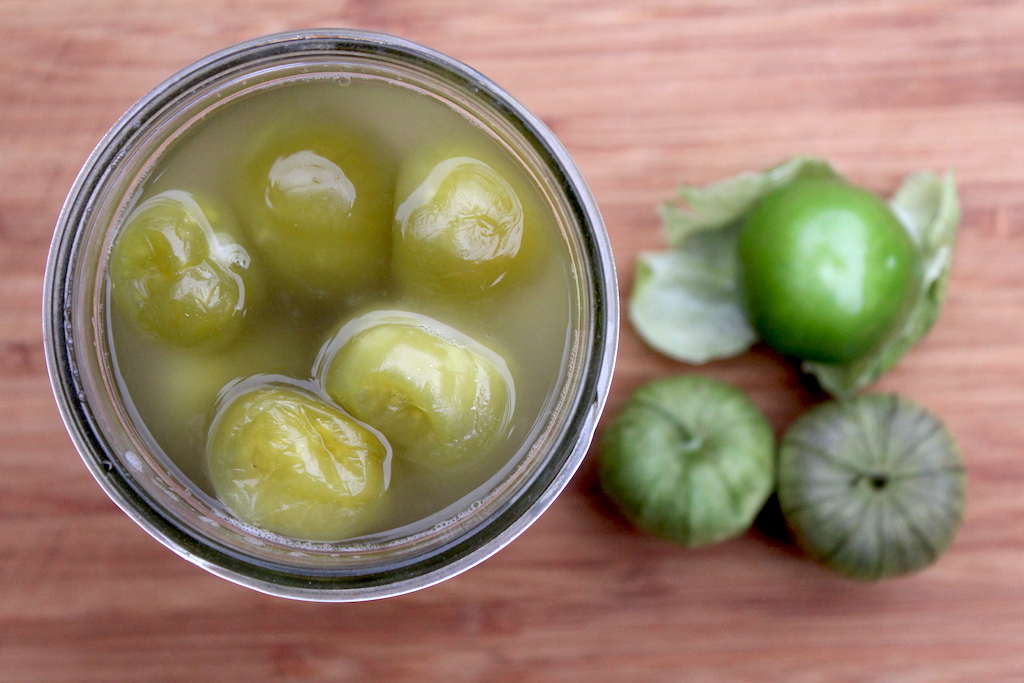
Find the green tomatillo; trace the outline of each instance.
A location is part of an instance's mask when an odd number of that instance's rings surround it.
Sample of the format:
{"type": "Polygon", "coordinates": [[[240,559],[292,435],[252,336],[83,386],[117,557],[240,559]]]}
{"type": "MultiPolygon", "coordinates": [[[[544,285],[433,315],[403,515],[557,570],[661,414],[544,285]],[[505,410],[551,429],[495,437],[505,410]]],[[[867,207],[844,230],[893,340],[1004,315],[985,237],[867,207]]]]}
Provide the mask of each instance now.
{"type": "Polygon", "coordinates": [[[126,220],[112,248],[109,269],[112,299],[127,319],[148,336],[164,343],[181,347],[222,346],[234,339],[259,296],[262,280],[246,249],[234,240],[237,230],[229,213],[205,200],[198,200],[188,192],[172,190],[156,195],[139,204],[126,220]]]}
{"type": "Polygon", "coordinates": [[[949,546],[963,519],[966,485],[964,463],[953,437],[939,419],[908,399],[892,394],[863,394],[845,401],[833,401],[817,406],[796,420],[782,439],[779,450],[778,502],[789,526],[808,555],[827,566],[853,578],[872,580],[915,572],[931,564],[949,546]]]}
{"type": "Polygon", "coordinates": [[[455,329],[426,316],[405,311],[376,310],[353,319],[340,328],[322,350],[315,370],[327,394],[348,412],[380,430],[395,449],[395,456],[406,461],[441,468],[459,465],[481,455],[508,435],[508,426],[515,407],[514,382],[502,356],[455,329]]]}
{"type": "Polygon", "coordinates": [[[286,120],[264,132],[243,156],[237,175],[235,198],[244,230],[272,272],[292,290],[331,301],[356,297],[380,287],[390,259],[390,230],[393,178],[379,145],[369,133],[357,128],[338,128],[300,118],[286,120]]]}
{"type": "Polygon", "coordinates": [[[899,324],[919,286],[922,268],[918,248],[891,209],[875,195],[835,177],[802,177],[764,196],[750,211],[739,238],[739,255],[746,306],[751,322],[765,343],[785,354],[805,360],[844,364],[872,351],[899,324]]]}
{"type": "Polygon", "coordinates": [[[242,521],[298,540],[337,541],[359,534],[378,507],[388,485],[391,453],[379,434],[317,395],[287,381],[265,381],[255,376],[227,391],[211,427],[207,447],[209,475],[219,499],[242,521]]]}
{"type": "Polygon", "coordinates": [[[771,493],[774,482],[774,435],[770,425],[756,406],[739,389],[701,375],[683,375],[656,380],[637,389],[604,434],[599,471],[602,489],[639,528],[691,547],[727,540],[747,530],[771,493]]]}

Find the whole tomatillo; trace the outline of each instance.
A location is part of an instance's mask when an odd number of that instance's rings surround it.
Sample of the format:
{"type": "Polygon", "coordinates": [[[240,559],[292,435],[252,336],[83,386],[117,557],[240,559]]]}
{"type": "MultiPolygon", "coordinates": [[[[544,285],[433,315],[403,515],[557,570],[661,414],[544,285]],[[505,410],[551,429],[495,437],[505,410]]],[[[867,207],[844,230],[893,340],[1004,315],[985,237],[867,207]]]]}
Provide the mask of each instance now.
{"type": "Polygon", "coordinates": [[[641,529],[689,547],[698,547],[732,538],[747,530],[773,490],[775,475],[774,431],[760,410],[740,389],[703,375],[690,374],[662,378],[645,384],[632,393],[623,408],[604,433],[598,471],[602,489],[628,519],[641,529]]]}
{"type": "Polygon", "coordinates": [[[778,498],[781,510],[799,545],[815,560],[854,579],[873,580],[912,573],[930,565],[948,548],[963,520],[967,484],[963,457],[951,433],[938,418],[913,401],[894,394],[861,394],[851,399],[820,404],[797,419],[782,438],[778,453],[778,498]]]}
{"type": "Polygon", "coordinates": [[[738,242],[745,301],[752,324],[766,344],[789,356],[826,363],[846,363],[871,351],[899,323],[919,285],[921,274],[921,256],[907,231],[886,204],[870,192],[839,179],[827,177],[803,177],[765,196],[751,209],[738,242]]]}

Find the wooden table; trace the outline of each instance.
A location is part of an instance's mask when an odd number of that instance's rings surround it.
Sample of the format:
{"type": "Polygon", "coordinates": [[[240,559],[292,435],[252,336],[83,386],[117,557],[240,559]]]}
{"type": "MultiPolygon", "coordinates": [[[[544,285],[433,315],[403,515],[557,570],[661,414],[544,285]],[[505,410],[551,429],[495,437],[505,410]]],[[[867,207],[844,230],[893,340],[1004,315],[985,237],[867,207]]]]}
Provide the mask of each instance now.
{"type": "MultiPolygon", "coordinates": [[[[549,681],[987,681],[1024,679],[1024,6],[1011,0],[710,1],[428,0],[326,2],[309,0],[3,0],[0,4],[0,679],[7,681],[549,681]],[[531,529],[492,559],[445,584],[403,597],[365,604],[309,604],[268,597],[216,578],[170,553],[114,507],[87,473],[62,426],[47,384],[40,331],[40,299],[47,246],[63,199],[91,148],[125,108],[173,71],[229,43],[269,32],[312,26],[345,26],[389,31],[446,52],[490,75],[551,126],[573,155],[602,207],[618,262],[622,294],[629,292],[636,252],[663,244],[655,206],[681,182],[704,183],[801,153],[826,156],[853,180],[885,194],[913,169],[956,170],[965,215],[946,309],[934,331],[876,388],[901,392],[940,414],[963,446],[970,481],[966,520],[948,555],[919,575],[872,585],[850,582],[814,565],[786,542],[758,532],[702,550],[686,550],[632,531],[595,491],[593,452],[562,497],[531,529]]],[[[777,355],[758,351],[698,369],[746,389],[780,431],[817,397],[777,355]]],[[[642,381],[694,369],[649,351],[624,322],[609,414],[642,381]]]]}

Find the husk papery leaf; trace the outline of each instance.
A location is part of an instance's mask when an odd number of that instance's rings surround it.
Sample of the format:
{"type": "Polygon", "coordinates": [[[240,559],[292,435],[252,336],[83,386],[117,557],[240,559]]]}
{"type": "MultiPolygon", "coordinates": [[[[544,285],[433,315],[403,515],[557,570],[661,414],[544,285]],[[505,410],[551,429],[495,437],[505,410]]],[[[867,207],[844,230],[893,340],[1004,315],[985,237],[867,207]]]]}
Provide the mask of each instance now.
{"type": "Polygon", "coordinates": [[[665,203],[660,208],[668,240],[674,248],[666,251],[642,253],[639,258],[630,302],[630,320],[638,333],[653,349],[678,360],[696,364],[737,355],[749,349],[758,339],[745,311],[736,244],[743,221],[752,206],[766,194],[804,175],[831,176],[837,175],[827,161],[810,157],[797,157],[764,172],[748,172],[706,187],[682,186],[677,193],[686,204],[665,203]]]}
{"type": "Polygon", "coordinates": [[[939,316],[944,301],[950,273],[957,231],[960,220],[960,204],[953,175],[949,172],[940,178],[927,170],[910,175],[889,201],[891,207],[921,252],[922,272],[918,291],[901,324],[872,352],[847,364],[803,363],[802,369],[816,377],[823,389],[838,398],[851,396],[890,370],[931,328],[939,316]]]}
{"type": "Polygon", "coordinates": [[[685,204],[670,202],[663,203],[659,208],[670,245],[676,248],[683,248],[690,237],[696,233],[723,229],[743,219],[757,201],[769,193],[790,183],[797,178],[806,176],[823,177],[839,177],[826,160],[808,156],[797,156],[765,171],[758,172],[748,171],[704,187],[683,185],[676,192],[685,204]]]}
{"type": "Polygon", "coordinates": [[[779,450],[778,496],[781,509],[801,546],[815,559],[853,578],[872,580],[914,572],[931,564],[949,546],[962,519],[966,485],[962,460],[956,443],[940,421],[910,400],[890,394],[866,394],[844,402],[834,401],[818,406],[797,420],[783,438],[779,450]]]}
{"type": "Polygon", "coordinates": [[[747,350],[758,339],[743,308],[738,275],[737,239],[741,223],[726,229],[693,235],[686,248],[642,253],[638,260],[635,281],[630,301],[629,316],[635,328],[648,345],[666,355],[681,361],[700,364],[714,359],[735,356],[747,350]]]}
{"type": "Polygon", "coordinates": [[[603,436],[599,473],[603,490],[638,527],[690,547],[714,543],[737,535],[748,529],[774,487],[774,436],[768,421],[739,389],[696,374],[659,379],[636,390],[603,436]]]}

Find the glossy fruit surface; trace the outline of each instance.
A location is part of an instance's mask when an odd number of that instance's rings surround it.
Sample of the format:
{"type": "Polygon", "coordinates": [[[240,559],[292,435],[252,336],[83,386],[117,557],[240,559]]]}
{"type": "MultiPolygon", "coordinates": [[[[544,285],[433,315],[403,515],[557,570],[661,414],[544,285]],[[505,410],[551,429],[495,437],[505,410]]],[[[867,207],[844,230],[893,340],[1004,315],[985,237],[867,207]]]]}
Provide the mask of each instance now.
{"type": "Polygon", "coordinates": [[[191,194],[181,191],[167,191],[142,202],[128,217],[114,244],[110,257],[109,274],[113,300],[135,325],[150,336],[166,343],[184,346],[224,343],[235,336],[254,297],[258,278],[253,270],[249,254],[243,247],[231,241],[224,232],[230,219],[225,212],[215,212],[201,206],[191,194]]]}
{"type": "Polygon", "coordinates": [[[307,293],[328,296],[350,296],[379,284],[386,275],[390,253],[393,178],[383,151],[375,149],[371,139],[359,130],[300,123],[270,129],[255,146],[255,151],[246,158],[239,177],[238,202],[246,231],[272,270],[294,289],[307,293]]]}
{"type": "Polygon", "coordinates": [[[908,399],[889,394],[864,394],[844,402],[833,401],[816,407],[797,420],[787,432],[780,445],[778,498],[784,515],[801,545],[817,560],[851,577],[870,580],[914,572],[930,564],[947,548],[962,520],[966,485],[963,462],[955,442],[939,420],[908,399]]]}
{"type": "Polygon", "coordinates": [[[700,546],[731,538],[747,530],[772,491],[774,480],[774,432],[760,411],[739,389],[700,375],[692,374],[655,380],[637,389],[605,432],[599,469],[602,489],[638,527],[687,546],[700,546]]]}
{"type": "Polygon", "coordinates": [[[211,428],[207,449],[210,477],[219,499],[243,521],[292,538],[319,541],[340,540],[359,532],[387,487],[389,450],[375,433],[333,405],[300,388],[283,383],[270,382],[234,393],[218,412],[211,428]]]}
{"type": "Polygon", "coordinates": [[[871,193],[835,178],[801,178],[765,196],[748,215],[738,243],[747,311],[761,339],[778,351],[801,359],[830,363],[846,363],[872,350],[898,324],[918,286],[921,275],[920,256],[907,231],[885,203],[871,193]]]}
{"type": "Polygon", "coordinates": [[[399,193],[394,226],[394,268],[396,276],[408,289],[426,288],[432,291],[470,297],[481,294],[501,284],[519,265],[524,236],[524,208],[518,193],[498,171],[482,161],[466,156],[442,158],[435,164],[426,165],[419,156],[406,163],[399,180],[399,193]]]}
{"type": "Polygon", "coordinates": [[[346,324],[328,345],[320,375],[326,392],[351,414],[380,430],[394,447],[396,457],[428,465],[452,465],[492,446],[492,441],[503,436],[514,409],[515,398],[513,380],[502,358],[463,334],[430,318],[400,311],[378,311],[346,324]]]}

